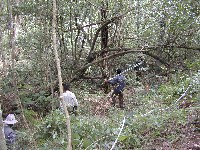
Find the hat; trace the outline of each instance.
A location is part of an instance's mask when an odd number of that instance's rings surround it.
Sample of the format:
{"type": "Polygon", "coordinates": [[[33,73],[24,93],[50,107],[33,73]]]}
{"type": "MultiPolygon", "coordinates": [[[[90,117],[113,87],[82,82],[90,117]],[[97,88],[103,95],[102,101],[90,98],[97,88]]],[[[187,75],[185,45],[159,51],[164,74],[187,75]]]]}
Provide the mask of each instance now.
{"type": "Polygon", "coordinates": [[[3,121],[4,123],[9,124],[14,124],[18,122],[15,118],[14,114],[10,114],[5,118],[7,119],[3,121]]]}

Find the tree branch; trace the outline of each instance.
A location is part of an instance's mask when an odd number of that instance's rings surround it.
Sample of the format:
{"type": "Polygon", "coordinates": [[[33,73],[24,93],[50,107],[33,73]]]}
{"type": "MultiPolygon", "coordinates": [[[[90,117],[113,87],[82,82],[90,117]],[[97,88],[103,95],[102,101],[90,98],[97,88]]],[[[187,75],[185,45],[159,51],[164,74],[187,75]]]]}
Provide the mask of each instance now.
{"type": "Polygon", "coordinates": [[[82,29],[86,27],[94,26],[95,25],[102,24],[104,22],[108,22],[106,21],[112,20],[117,17],[118,18],[121,16],[121,17],[133,10],[135,9],[133,8],[130,9],[126,12],[121,15],[119,15],[113,17],[105,21],[99,21],[95,23],[91,23],[87,25],[75,27],[68,30],[63,30],[63,32],[67,32],[75,30],[82,29]]]}
{"type": "Polygon", "coordinates": [[[146,52],[142,52],[145,54],[159,61],[163,64],[169,67],[171,65],[165,61],[159,56],[153,54],[148,51],[146,52]]]}
{"type": "Polygon", "coordinates": [[[130,50],[129,50],[121,52],[114,54],[108,56],[94,61],[85,65],[79,69],[75,71],[76,76],[73,78],[72,79],[70,82],[74,82],[72,81],[79,79],[81,75],[85,74],[83,73],[80,74],[80,72],[84,71],[86,69],[90,66],[95,64],[98,63],[102,62],[102,61],[110,59],[114,57],[118,57],[129,53],[138,52],[146,52],[146,50],[136,49],[132,50],[134,49],[130,50]]]}
{"type": "MultiPolygon", "coordinates": [[[[117,53],[109,55],[109,56],[99,59],[95,60],[93,60],[89,63],[85,64],[84,66],[79,69],[75,71],[76,76],[73,78],[72,78],[70,82],[72,82],[80,78],[80,76],[84,74],[85,73],[81,71],[87,70],[86,69],[90,66],[99,63],[105,60],[111,59],[112,58],[117,57],[130,53],[138,52],[142,52],[142,53],[154,58],[154,59],[158,60],[163,64],[167,66],[169,66],[169,64],[163,60],[158,56],[154,55],[155,54],[150,53],[150,50],[156,50],[161,47],[164,48],[168,48],[173,46],[171,46],[165,45],[160,45],[156,46],[149,46],[141,48],[123,48],[119,47],[107,49],[103,52],[117,52],[117,53]],[[82,72],[81,74],[78,72],[82,72]]],[[[195,50],[199,50],[200,48],[191,47],[181,46],[174,46],[172,47],[174,48],[181,48],[195,50]]],[[[98,57],[95,57],[99,55],[102,53],[96,53],[94,59],[98,57]]]]}
{"type": "Polygon", "coordinates": [[[121,17],[125,15],[123,14],[121,15],[119,15],[114,17],[110,19],[105,21],[97,30],[95,34],[92,42],[91,51],[91,53],[94,49],[95,44],[99,33],[102,29],[102,28],[106,26],[115,20],[120,18],[121,17]]]}

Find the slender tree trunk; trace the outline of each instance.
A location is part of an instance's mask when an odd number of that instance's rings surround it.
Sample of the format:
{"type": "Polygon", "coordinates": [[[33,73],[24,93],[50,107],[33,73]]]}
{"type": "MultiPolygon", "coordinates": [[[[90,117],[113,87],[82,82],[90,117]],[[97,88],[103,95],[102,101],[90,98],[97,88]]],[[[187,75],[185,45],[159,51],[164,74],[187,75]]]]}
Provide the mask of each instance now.
{"type": "Polygon", "coordinates": [[[137,43],[137,47],[139,47],[140,43],[139,42],[140,34],[139,36],[140,28],[140,10],[141,12],[140,7],[140,0],[137,0],[137,4],[136,8],[137,12],[136,17],[137,15],[136,22],[136,30],[137,34],[136,32],[137,40],[136,38],[137,43]]]}
{"type": "MultiPolygon", "coordinates": [[[[24,110],[19,96],[19,93],[17,85],[18,83],[18,77],[17,72],[15,68],[16,50],[17,50],[16,45],[16,25],[18,24],[17,20],[17,16],[13,16],[12,8],[12,4],[10,0],[8,0],[7,3],[9,12],[10,30],[10,37],[11,55],[11,67],[12,79],[13,89],[15,96],[14,95],[15,104],[16,106],[21,109],[21,115],[23,119],[23,123],[28,130],[31,135],[32,138],[31,145],[33,145],[36,150],[37,146],[35,141],[33,137],[33,132],[29,126],[26,119],[24,114],[24,110]]],[[[15,2],[18,3],[18,1],[15,2]]]]}
{"type": "Polygon", "coordinates": [[[15,95],[14,100],[13,102],[15,103],[13,104],[18,106],[18,102],[16,96],[16,90],[15,90],[17,85],[16,80],[15,64],[15,60],[16,56],[15,54],[16,48],[15,40],[16,42],[15,38],[17,37],[15,37],[16,33],[15,26],[16,28],[15,24],[15,20],[14,22],[15,17],[13,17],[12,12],[12,4],[10,0],[7,1],[7,2],[9,17],[10,33],[10,40],[11,56],[11,66],[12,80],[12,84],[14,88],[15,95]]]}
{"type": "MultiPolygon", "coordinates": [[[[101,44],[102,58],[106,57],[107,56],[107,52],[106,54],[105,50],[107,48],[108,44],[108,25],[104,26],[101,30],[101,44]]],[[[101,24],[104,24],[104,22],[107,18],[108,5],[108,1],[104,1],[106,2],[102,2],[101,15],[101,20],[103,23],[101,24]]],[[[102,63],[102,76],[107,77],[108,71],[108,61],[106,60],[105,59],[102,63]]]]}
{"type": "Polygon", "coordinates": [[[2,116],[1,103],[0,106],[0,150],[7,150],[6,142],[4,137],[4,133],[3,120],[2,116]]]}
{"type": "MultiPolygon", "coordinates": [[[[3,68],[5,64],[5,60],[3,54],[3,50],[2,46],[0,46],[0,59],[3,64],[3,68]]],[[[4,11],[3,7],[4,9],[4,3],[2,0],[0,3],[0,12],[3,12],[4,11]]],[[[1,45],[2,37],[3,33],[2,35],[2,24],[0,27],[0,45],[1,45]]],[[[4,73],[4,67],[1,71],[0,69],[0,75],[1,77],[4,73]]]]}
{"type": "Polygon", "coordinates": [[[73,58],[74,55],[74,50],[73,37],[73,30],[71,30],[72,29],[72,16],[73,18],[72,13],[72,9],[73,5],[72,7],[73,3],[71,0],[70,7],[70,11],[69,9],[70,13],[70,20],[69,25],[70,23],[70,31],[71,31],[70,34],[70,39],[72,54],[71,52],[73,58]]]}
{"type": "MultiPolygon", "coordinates": [[[[56,0],[53,0],[53,15],[52,26],[53,42],[53,46],[55,57],[56,62],[57,66],[58,76],[59,81],[59,85],[60,95],[63,95],[63,93],[62,80],[61,73],[60,60],[58,56],[57,46],[56,27],[56,10],[57,12],[56,4],[56,0]]],[[[70,117],[64,101],[64,99],[62,99],[62,105],[63,105],[67,121],[66,119],[66,122],[68,134],[68,143],[67,150],[72,150],[71,141],[71,132],[70,121],[70,117]]]]}
{"type": "MultiPolygon", "coordinates": [[[[3,50],[4,49],[0,46],[0,61],[3,65],[3,67],[0,71],[0,76],[4,76],[6,71],[6,65],[5,58],[3,50]]],[[[0,26],[0,43],[1,45],[2,38],[2,34],[3,36],[2,31],[1,27],[0,26]]]]}

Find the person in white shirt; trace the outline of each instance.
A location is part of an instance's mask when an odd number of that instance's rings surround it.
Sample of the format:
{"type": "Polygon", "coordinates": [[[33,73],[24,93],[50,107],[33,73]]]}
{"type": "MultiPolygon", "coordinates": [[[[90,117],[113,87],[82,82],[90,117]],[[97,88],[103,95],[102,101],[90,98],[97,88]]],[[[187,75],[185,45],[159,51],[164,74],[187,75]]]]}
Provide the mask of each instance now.
{"type": "Polygon", "coordinates": [[[78,103],[78,102],[74,93],[70,91],[70,85],[68,84],[63,84],[63,88],[64,92],[63,91],[63,96],[59,97],[62,98],[64,98],[64,101],[69,112],[70,113],[75,114],[75,116],[77,115],[78,103]]]}

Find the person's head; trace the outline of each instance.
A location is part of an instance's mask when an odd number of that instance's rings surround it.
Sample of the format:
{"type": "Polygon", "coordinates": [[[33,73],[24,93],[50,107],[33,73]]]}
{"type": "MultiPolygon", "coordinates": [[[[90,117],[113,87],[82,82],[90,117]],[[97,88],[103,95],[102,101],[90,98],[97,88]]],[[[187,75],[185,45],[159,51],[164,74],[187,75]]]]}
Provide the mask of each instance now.
{"type": "Polygon", "coordinates": [[[63,84],[63,87],[64,91],[70,90],[70,85],[68,84],[63,84]]]}
{"type": "Polygon", "coordinates": [[[121,69],[117,69],[116,72],[118,74],[120,74],[122,72],[121,69]]]}
{"type": "Polygon", "coordinates": [[[10,114],[5,118],[7,119],[2,122],[6,124],[8,124],[6,125],[12,126],[16,123],[18,122],[15,118],[14,114],[10,114]]]}

